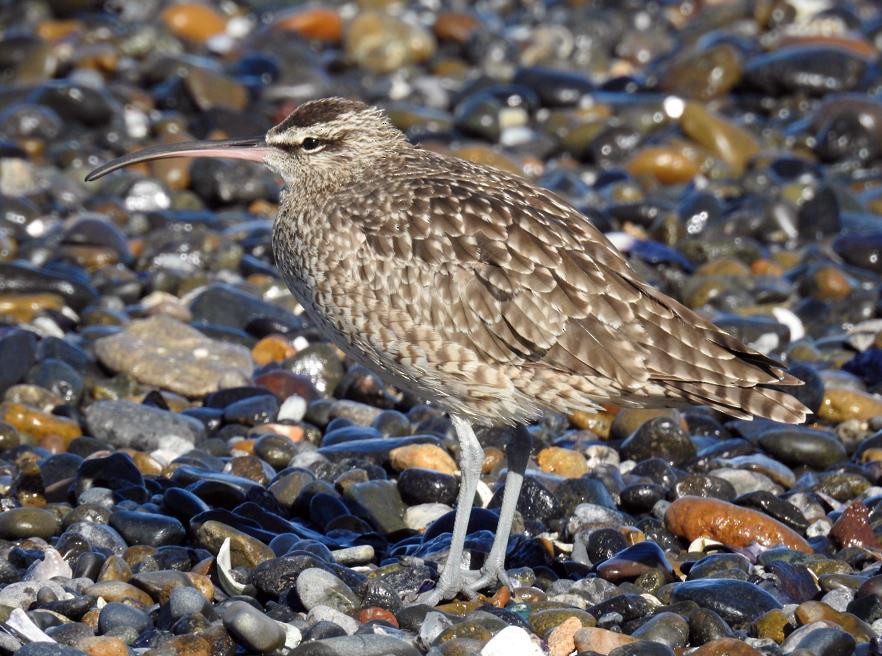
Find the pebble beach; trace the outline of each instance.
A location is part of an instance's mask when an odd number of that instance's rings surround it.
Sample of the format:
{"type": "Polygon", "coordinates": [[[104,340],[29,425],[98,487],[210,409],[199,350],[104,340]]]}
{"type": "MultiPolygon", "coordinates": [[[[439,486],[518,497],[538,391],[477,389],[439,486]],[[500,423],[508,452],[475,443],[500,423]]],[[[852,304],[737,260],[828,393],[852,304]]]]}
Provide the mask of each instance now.
{"type": "MultiPolygon", "coordinates": [[[[475,0],[355,0],[319,2],[268,0],[18,0],[0,3],[0,656],[880,656],[882,648],[882,4],[868,0],[475,0]],[[448,553],[460,475],[451,420],[429,401],[395,389],[322,338],[280,278],[270,243],[281,183],[269,169],[247,161],[174,159],[141,163],[87,184],[85,175],[102,163],[153,144],[260,136],[304,101],[329,96],[355,97],[381,107],[414,144],[524,176],[569,201],[612,240],[644,279],[754,348],[779,360],[805,384],[787,389],[813,412],[805,425],[739,420],[699,407],[547,413],[531,427],[532,451],[505,562],[513,587],[499,585],[431,607],[413,601],[434,586],[448,553]]],[[[485,457],[462,564],[478,570],[491,549],[506,473],[509,428],[478,428],[485,457]]]]}

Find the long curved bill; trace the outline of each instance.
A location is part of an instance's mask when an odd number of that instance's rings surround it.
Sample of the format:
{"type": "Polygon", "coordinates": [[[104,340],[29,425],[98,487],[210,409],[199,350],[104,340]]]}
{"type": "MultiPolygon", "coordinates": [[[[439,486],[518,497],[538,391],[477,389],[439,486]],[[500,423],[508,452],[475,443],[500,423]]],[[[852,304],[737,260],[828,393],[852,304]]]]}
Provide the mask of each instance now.
{"type": "Polygon", "coordinates": [[[86,178],[87,182],[95,180],[111,172],[126,166],[142,162],[159,159],[182,157],[213,157],[239,159],[261,162],[271,150],[262,137],[258,138],[216,141],[185,142],[148,147],[140,151],[122,156],[95,169],[88,174],[86,178]]]}

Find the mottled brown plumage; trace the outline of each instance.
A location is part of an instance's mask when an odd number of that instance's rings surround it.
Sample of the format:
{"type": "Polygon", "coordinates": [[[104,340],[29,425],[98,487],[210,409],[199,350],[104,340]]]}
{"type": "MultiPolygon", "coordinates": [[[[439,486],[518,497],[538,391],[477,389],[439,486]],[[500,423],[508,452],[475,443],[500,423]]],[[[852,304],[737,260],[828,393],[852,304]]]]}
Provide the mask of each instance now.
{"type": "MultiPolygon", "coordinates": [[[[314,320],[352,357],[378,370],[399,385],[477,423],[523,423],[546,407],[565,412],[594,408],[599,401],[627,405],[668,405],[685,402],[702,403],[737,417],[759,416],[787,422],[803,421],[808,410],[790,396],[762,385],[795,383],[777,363],[737,341],[694,312],[642,282],[608,240],[577,211],[555,195],[511,174],[414,147],[394,132],[380,113],[346,100],[348,110],[320,122],[325,134],[343,133],[322,169],[338,163],[341,174],[311,182],[305,169],[285,194],[274,234],[274,251],[286,281],[314,320]],[[358,125],[357,116],[365,114],[365,125],[358,125]]],[[[284,127],[296,125],[295,141],[316,130],[304,116],[332,116],[328,100],[305,104],[267,137],[268,144],[285,143],[293,137],[284,127]]]]}
{"type": "Polygon", "coordinates": [[[480,574],[462,569],[466,529],[484,455],[470,424],[523,424],[547,408],[568,412],[593,409],[603,402],[625,405],[705,404],[738,418],[757,416],[787,422],[803,422],[809,410],[791,396],[765,386],[798,384],[774,361],[744,345],[702,317],[641,281],[611,243],[575,209],[552,193],[511,174],[411,146],[381,111],[356,101],[332,98],[303,104],[261,140],[172,145],[148,149],[107,164],[89,175],[91,180],[126,164],[163,157],[220,155],[262,161],[279,173],[286,183],[273,233],[273,250],[284,280],[319,329],[353,358],[380,372],[390,381],[449,410],[459,442],[462,477],[449,556],[436,588],[418,599],[431,604],[462,591],[471,594],[498,579],[509,582],[504,570],[505,550],[529,452],[529,433],[515,430],[509,448],[509,466],[496,538],[480,574]]]}

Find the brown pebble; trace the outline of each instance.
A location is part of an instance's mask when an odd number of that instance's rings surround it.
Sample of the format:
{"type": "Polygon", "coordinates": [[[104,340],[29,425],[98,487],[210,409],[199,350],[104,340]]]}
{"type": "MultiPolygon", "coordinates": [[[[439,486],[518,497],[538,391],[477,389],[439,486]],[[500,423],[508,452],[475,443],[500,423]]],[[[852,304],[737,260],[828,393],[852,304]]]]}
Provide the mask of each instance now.
{"type": "Polygon", "coordinates": [[[678,499],[670,505],[665,515],[665,522],[667,529],[679,536],[691,541],[701,537],[708,537],[731,547],[746,547],[754,543],[769,547],[781,545],[806,553],[813,553],[811,546],[797,533],[783,524],[763,513],[717,499],[686,496],[678,499]]]}
{"type": "Polygon", "coordinates": [[[60,438],[67,444],[74,439],[81,436],[82,432],[76,421],[44,412],[20,403],[5,402],[0,405],[0,420],[12,425],[20,433],[27,434],[37,439],[53,436],[60,438]]]}
{"type": "Polygon", "coordinates": [[[290,357],[296,355],[296,350],[288,339],[280,335],[268,335],[260,340],[251,350],[252,356],[256,364],[261,366],[276,362],[281,362],[290,357]]]}
{"type": "Polygon", "coordinates": [[[854,501],[844,510],[831,529],[830,536],[843,548],[851,547],[876,548],[880,546],[879,541],[871,527],[869,519],[869,509],[859,501],[854,501]]]}
{"type": "Polygon", "coordinates": [[[700,103],[687,102],[680,118],[680,127],[689,138],[709,150],[712,154],[726,163],[736,175],[741,175],[752,157],[760,152],[760,143],[751,133],[728,119],[709,110],[700,103]]]}
{"type": "Polygon", "coordinates": [[[133,574],[132,570],[128,563],[121,557],[115,554],[108,557],[103,564],[96,580],[100,582],[107,581],[117,581],[128,582],[131,578],[133,574]]]}
{"type": "Polygon", "coordinates": [[[35,316],[45,310],[61,311],[64,307],[64,301],[62,297],[56,294],[46,293],[24,294],[10,294],[0,294],[0,315],[4,315],[22,323],[30,322],[35,316]]]}
{"type": "Polygon", "coordinates": [[[226,21],[223,16],[207,5],[196,3],[181,3],[167,7],[162,13],[162,20],[173,33],[180,38],[202,43],[209,38],[225,32],[226,26],[226,21]]]}
{"type": "Polygon", "coordinates": [[[83,590],[84,594],[96,597],[102,597],[109,602],[116,602],[133,601],[145,607],[149,607],[153,605],[153,599],[145,592],[128,583],[120,581],[101,581],[89,586],[83,590]]]}
{"type": "Polygon", "coordinates": [[[299,9],[291,13],[282,16],[274,22],[273,28],[293,31],[308,39],[330,43],[339,43],[342,38],[343,25],[339,13],[331,9],[316,7],[315,8],[299,9]]]}
{"type": "MultiPolygon", "coordinates": [[[[162,646],[143,652],[142,656],[169,656],[169,654],[174,654],[174,656],[211,656],[216,653],[212,650],[212,643],[205,637],[207,632],[200,635],[187,634],[174,637],[162,643],[162,646]]],[[[219,651],[217,654],[231,653],[235,651],[234,644],[231,652],[219,651]]],[[[217,629],[226,633],[221,624],[217,624],[217,629]]],[[[227,634],[227,643],[232,642],[227,634]]]]}
{"type": "Polygon", "coordinates": [[[389,610],[379,607],[374,606],[361,609],[358,614],[356,619],[361,624],[376,620],[379,620],[388,623],[397,628],[399,625],[397,619],[389,610]]]}
{"type": "Polygon", "coordinates": [[[440,40],[454,41],[461,44],[465,43],[480,25],[478,19],[469,14],[458,12],[445,12],[439,14],[436,19],[434,26],[434,32],[436,37],[440,40]]]}
{"type": "Polygon", "coordinates": [[[45,20],[40,22],[36,28],[36,32],[39,37],[46,41],[54,41],[63,39],[73,34],[82,30],[82,24],[76,20],[69,19],[67,20],[45,20]]]}
{"type": "Polygon", "coordinates": [[[805,625],[820,621],[829,621],[839,626],[854,638],[859,643],[867,642],[876,636],[871,626],[851,613],[838,611],[827,604],[819,601],[808,601],[799,605],[795,612],[796,617],[801,624],[805,625]]]}
{"type": "Polygon", "coordinates": [[[769,639],[773,640],[779,644],[783,642],[786,636],[792,629],[789,617],[780,609],[772,609],[765,613],[755,621],[754,626],[757,637],[769,639]]]}
{"type": "Polygon", "coordinates": [[[668,146],[651,146],[642,149],[631,158],[627,164],[627,169],[630,174],[639,178],[652,178],[664,185],[681,184],[691,181],[699,172],[699,163],[682,149],[668,146]]]}
{"type": "Polygon", "coordinates": [[[575,633],[582,628],[582,623],[577,617],[570,617],[552,630],[547,639],[549,656],[568,656],[576,649],[574,637],[575,633]]]}
{"type": "Polygon", "coordinates": [[[823,401],[818,412],[819,417],[827,421],[838,423],[851,419],[863,421],[882,415],[882,401],[873,395],[862,391],[847,389],[827,388],[824,393],[823,401]]]}
{"type": "Polygon", "coordinates": [[[613,413],[607,412],[599,412],[595,413],[583,412],[577,412],[570,415],[568,418],[571,424],[581,430],[588,430],[592,432],[602,439],[609,439],[611,430],[616,417],[613,413]]]}
{"type": "Polygon", "coordinates": [[[544,471],[548,473],[556,474],[565,478],[578,478],[588,472],[588,466],[585,457],[580,453],[571,449],[556,447],[547,447],[539,452],[537,459],[540,468],[544,471]]]}
{"type": "Polygon", "coordinates": [[[483,595],[479,595],[479,598],[487,604],[499,608],[504,608],[512,596],[509,587],[502,585],[493,596],[489,597],[483,595]]]}
{"type": "Polygon", "coordinates": [[[410,468],[423,468],[453,475],[459,472],[456,463],[446,450],[436,445],[430,444],[416,444],[399,447],[391,450],[389,454],[390,463],[395,470],[400,471],[410,468]]]}
{"type": "Polygon", "coordinates": [[[821,300],[842,300],[847,298],[852,292],[852,286],[847,276],[839,268],[832,266],[822,266],[816,271],[812,277],[812,296],[821,300]]]}
{"type": "Polygon", "coordinates": [[[762,653],[758,651],[745,642],[734,638],[724,638],[715,640],[706,643],[694,651],[690,652],[690,656],[762,656],[762,653]]]}
{"type": "Polygon", "coordinates": [[[575,647],[578,652],[595,652],[599,654],[606,655],[617,648],[637,641],[633,637],[605,629],[593,627],[584,627],[577,630],[573,637],[575,647]]]}
{"type": "Polygon", "coordinates": [[[120,638],[108,636],[96,636],[94,637],[87,637],[77,642],[76,647],[90,656],[128,656],[128,647],[120,638]]]}

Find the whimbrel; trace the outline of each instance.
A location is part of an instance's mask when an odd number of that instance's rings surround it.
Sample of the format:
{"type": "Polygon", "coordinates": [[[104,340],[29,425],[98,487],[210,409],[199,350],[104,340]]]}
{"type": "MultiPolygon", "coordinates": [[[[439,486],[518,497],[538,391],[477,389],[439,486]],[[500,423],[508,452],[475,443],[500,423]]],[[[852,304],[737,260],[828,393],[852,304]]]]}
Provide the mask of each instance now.
{"type": "Polygon", "coordinates": [[[480,571],[462,569],[464,539],[484,456],[472,425],[505,424],[520,428],[547,408],[565,412],[596,409],[601,404],[667,406],[686,403],[703,404],[737,418],[762,417],[785,422],[802,422],[810,411],[790,395],[767,386],[800,384],[781,365],[715,327],[711,322],[640,280],[621,254],[585,217],[558,196],[514,175],[412,146],[381,110],[354,100],[331,98],[304,103],[261,139],[177,144],[150,148],[107,163],[90,174],[89,181],[128,164],[166,157],[230,157],[264,162],[285,181],[273,234],[273,251],[286,283],[320,331],[356,361],[367,365],[391,382],[447,410],[460,447],[461,482],[448,558],[435,587],[419,599],[431,605],[462,592],[470,595],[496,581],[509,582],[504,569],[506,548],[530,447],[526,432],[518,429],[508,449],[509,462],[497,532],[490,553],[480,571]]]}

